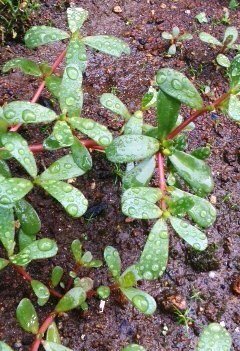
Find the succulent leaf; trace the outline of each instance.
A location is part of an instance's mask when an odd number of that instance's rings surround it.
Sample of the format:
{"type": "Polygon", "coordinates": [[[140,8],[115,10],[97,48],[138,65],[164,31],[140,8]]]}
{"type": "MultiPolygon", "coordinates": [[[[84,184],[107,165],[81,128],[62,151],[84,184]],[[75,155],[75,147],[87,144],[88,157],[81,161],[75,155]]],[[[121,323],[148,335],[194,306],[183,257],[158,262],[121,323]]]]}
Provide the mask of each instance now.
{"type": "Polygon", "coordinates": [[[3,72],[5,73],[11,70],[11,69],[15,69],[17,68],[24,73],[30,75],[38,77],[42,76],[42,72],[40,69],[38,64],[31,60],[23,58],[14,58],[16,59],[12,59],[5,63],[2,69],[3,72]]]}
{"type": "Polygon", "coordinates": [[[196,351],[230,351],[232,343],[232,340],[230,335],[228,331],[218,323],[212,323],[205,327],[204,329],[200,336],[196,349],[196,351]]]}
{"type": "Polygon", "coordinates": [[[40,231],[41,227],[41,222],[37,213],[30,203],[23,199],[22,199],[15,203],[15,207],[14,208],[18,219],[21,225],[21,227],[25,234],[30,235],[35,235],[40,231]]]}
{"type": "Polygon", "coordinates": [[[88,11],[80,7],[69,7],[67,10],[68,25],[71,32],[74,33],[80,29],[85,21],[87,20],[88,16],[88,11]]]}
{"type": "Polygon", "coordinates": [[[34,334],[37,334],[38,332],[39,327],[38,318],[36,311],[33,305],[29,299],[25,298],[23,299],[22,299],[17,308],[16,313],[17,319],[22,328],[27,332],[34,334]]]}
{"type": "Polygon", "coordinates": [[[127,43],[126,43],[120,39],[113,36],[103,35],[98,35],[96,36],[89,36],[82,39],[83,42],[87,45],[99,51],[119,58],[122,54],[126,54],[129,55],[130,53],[130,48],[127,43]]]}
{"type": "Polygon", "coordinates": [[[61,299],[58,303],[55,309],[55,310],[57,313],[70,311],[71,310],[81,305],[86,299],[86,294],[84,290],[80,287],[75,287],[68,291],[61,299]]]}
{"type": "Polygon", "coordinates": [[[66,32],[57,28],[46,26],[32,26],[26,33],[24,38],[26,46],[31,49],[35,48],[39,46],[51,43],[62,40],[68,38],[69,38],[69,34],[66,32]]]}
{"type": "Polygon", "coordinates": [[[120,277],[121,269],[121,260],[118,251],[114,248],[110,246],[107,246],[104,251],[104,258],[111,273],[113,277],[117,279],[120,277]]]}
{"type": "Polygon", "coordinates": [[[140,312],[146,315],[151,315],[155,312],[156,308],[156,302],[153,297],[148,294],[145,292],[135,288],[131,287],[129,288],[121,288],[122,293],[123,293],[140,312]]]}

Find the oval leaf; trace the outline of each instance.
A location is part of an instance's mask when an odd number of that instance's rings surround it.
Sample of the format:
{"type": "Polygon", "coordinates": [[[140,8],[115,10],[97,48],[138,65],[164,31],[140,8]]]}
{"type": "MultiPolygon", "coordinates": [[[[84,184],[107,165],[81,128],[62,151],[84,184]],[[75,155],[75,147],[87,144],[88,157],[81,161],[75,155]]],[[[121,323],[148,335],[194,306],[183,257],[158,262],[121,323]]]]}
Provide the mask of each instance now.
{"type": "Polygon", "coordinates": [[[142,313],[146,315],[152,315],[155,311],[157,306],[155,301],[153,297],[148,294],[147,293],[135,288],[131,287],[129,288],[121,288],[122,293],[127,297],[138,310],[142,313]]]}
{"type": "Polygon", "coordinates": [[[5,343],[1,341],[0,342],[0,350],[3,351],[13,351],[13,349],[5,343]]]}
{"type": "Polygon", "coordinates": [[[118,251],[114,248],[110,246],[107,246],[104,251],[104,258],[111,273],[114,278],[118,278],[120,277],[121,269],[121,260],[118,251]]]}
{"type": "Polygon", "coordinates": [[[45,78],[45,80],[46,86],[48,90],[54,97],[59,98],[60,93],[60,89],[62,82],[62,78],[58,76],[52,74],[52,75],[45,78]]]}
{"type": "Polygon", "coordinates": [[[234,58],[231,62],[228,72],[230,77],[230,86],[233,87],[239,84],[240,84],[240,54],[239,54],[234,57],[234,58]]]}
{"type": "Polygon", "coordinates": [[[35,334],[39,333],[38,332],[39,327],[38,318],[36,311],[33,305],[29,299],[25,298],[23,299],[22,299],[17,308],[16,313],[17,319],[23,329],[28,332],[35,334]]]}
{"type": "Polygon", "coordinates": [[[57,141],[61,147],[71,146],[73,144],[74,140],[71,129],[68,124],[64,121],[57,121],[55,125],[54,126],[52,135],[57,141]]]}
{"type": "Polygon", "coordinates": [[[228,108],[227,112],[229,117],[235,121],[239,122],[240,120],[240,102],[239,98],[235,95],[230,95],[229,101],[228,104],[228,108]]]}
{"type": "Polygon", "coordinates": [[[195,109],[199,109],[203,106],[203,102],[201,97],[197,90],[194,86],[189,80],[186,76],[179,72],[169,68],[164,68],[159,70],[157,74],[157,83],[162,91],[179,101],[195,109]]]}
{"type": "MultiPolygon", "coordinates": [[[[54,287],[56,287],[60,282],[62,278],[64,272],[62,267],[58,266],[57,266],[53,268],[51,276],[51,285],[54,287]]],[[[52,339],[51,341],[53,341],[52,339]]]]}
{"type": "Polygon", "coordinates": [[[123,202],[128,199],[132,198],[136,198],[146,200],[151,203],[155,203],[161,199],[162,195],[162,193],[160,189],[159,188],[147,187],[134,187],[136,188],[131,188],[125,191],[122,196],[122,200],[121,201],[123,202]]]}
{"type": "Polygon", "coordinates": [[[131,116],[131,115],[127,108],[118,97],[113,94],[109,93],[105,93],[101,96],[100,101],[102,105],[103,106],[111,111],[116,114],[121,116],[125,119],[128,120],[131,116]]]}
{"type": "Polygon", "coordinates": [[[202,41],[210,44],[216,46],[222,46],[223,44],[218,40],[214,37],[208,33],[204,32],[201,32],[199,35],[199,37],[202,41]]]}
{"type": "Polygon", "coordinates": [[[35,235],[40,231],[41,227],[41,222],[37,213],[33,207],[26,201],[22,199],[16,203],[15,206],[15,211],[18,219],[21,225],[22,230],[28,235],[35,235]]]}
{"type": "Polygon", "coordinates": [[[1,140],[3,145],[9,152],[25,169],[33,178],[35,178],[37,174],[37,168],[35,159],[32,152],[31,152],[25,139],[23,139],[21,135],[17,133],[10,132],[5,134],[1,137],[1,140]]]}
{"type": "Polygon", "coordinates": [[[24,37],[25,43],[27,47],[31,49],[39,46],[58,41],[65,39],[69,37],[68,33],[64,31],[57,28],[46,26],[32,26],[26,33],[24,37]]]}
{"type": "Polygon", "coordinates": [[[97,50],[116,57],[119,57],[124,53],[128,55],[130,54],[130,49],[127,43],[126,43],[120,39],[113,36],[103,35],[99,35],[95,36],[89,36],[82,39],[85,44],[97,50]]]}
{"type": "Polygon", "coordinates": [[[31,235],[31,236],[24,233],[24,231],[20,229],[18,234],[18,238],[19,250],[21,251],[25,248],[31,244],[35,241],[36,241],[36,235],[31,235]]]}
{"type": "Polygon", "coordinates": [[[32,280],[31,283],[32,288],[34,292],[38,298],[38,302],[39,306],[42,306],[46,304],[49,299],[50,295],[50,293],[48,289],[44,284],[37,280],[32,280]]]}
{"type": "Polygon", "coordinates": [[[86,69],[87,65],[87,58],[86,47],[79,37],[73,37],[68,45],[66,57],[66,61],[67,65],[76,64],[80,69],[83,73],[86,69]]]}
{"type": "Polygon", "coordinates": [[[54,342],[47,341],[43,341],[42,343],[45,350],[46,351],[71,351],[73,350],[67,347],[54,342]]]}
{"type": "Polygon", "coordinates": [[[216,58],[217,63],[221,66],[227,68],[230,66],[230,61],[226,55],[222,54],[218,54],[216,58]]]}
{"type": "Polygon", "coordinates": [[[33,186],[31,182],[27,180],[19,178],[12,178],[8,179],[5,179],[0,182],[0,194],[4,194],[0,196],[0,207],[13,207],[14,203],[15,202],[16,202],[22,198],[31,190],[33,186]]]}
{"type": "Polygon", "coordinates": [[[81,305],[86,299],[86,294],[84,290],[80,287],[75,287],[68,291],[58,303],[55,309],[56,312],[58,313],[62,312],[66,312],[75,308],[81,305]]]}
{"type": "Polygon", "coordinates": [[[57,326],[55,322],[52,322],[47,331],[46,340],[46,341],[55,343],[60,345],[61,343],[61,341],[57,326]]]}
{"type": "Polygon", "coordinates": [[[81,264],[81,259],[83,254],[82,245],[82,244],[79,239],[75,239],[72,243],[71,246],[71,250],[75,260],[77,263],[81,264]]]}
{"type": "Polygon", "coordinates": [[[87,11],[80,7],[69,7],[67,10],[68,25],[71,32],[74,33],[80,29],[85,21],[87,20],[88,16],[88,11],[87,11]]]}
{"type": "Polygon", "coordinates": [[[145,245],[138,264],[137,265],[138,270],[143,279],[149,280],[158,279],[164,272],[166,268],[168,259],[169,237],[166,222],[161,219],[156,222],[151,230],[145,245]]]}
{"type": "Polygon", "coordinates": [[[11,70],[12,69],[18,68],[19,69],[24,73],[30,75],[39,77],[42,76],[42,73],[38,65],[33,61],[23,58],[15,58],[5,63],[2,69],[3,72],[5,73],[11,70]]]}
{"type": "Polygon", "coordinates": [[[141,111],[137,111],[127,122],[124,127],[124,134],[127,135],[140,135],[142,134],[143,122],[143,115],[141,111]]]}
{"type": "Polygon", "coordinates": [[[73,217],[77,218],[81,216],[87,211],[88,201],[80,191],[69,184],[60,181],[48,180],[44,180],[39,179],[38,184],[42,187],[52,196],[61,203],[61,204],[65,209],[67,213],[73,217]]]}
{"type": "Polygon", "coordinates": [[[174,154],[169,157],[170,160],[177,172],[191,187],[191,188],[201,196],[204,196],[212,191],[214,185],[213,181],[210,167],[203,161],[196,158],[182,151],[175,150],[174,154]]]}
{"type": "Polygon", "coordinates": [[[179,235],[182,238],[190,245],[195,249],[201,251],[205,250],[208,244],[207,238],[205,234],[201,231],[195,227],[191,225],[186,221],[178,218],[176,217],[170,217],[170,222],[174,229],[179,235]]]}
{"type": "Polygon", "coordinates": [[[219,324],[217,323],[212,323],[205,327],[201,335],[200,336],[196,350],[197,351],[230,351],[232,343],[232,340],[230,335],[228,331],[219,324]]]}
{"type": "Polygon", "coordinates": [[[112,141],[112,135],[108,128],[96,122],[91,119],[85,118],[80,118],[74,117],[76,118],[71,118],[69,121],[71,125],[73,128],[78,130],[82,133],[86,135],[95,141],[100,145],[104,147],[108,146],[112,141]]]}
{"type": "Polygon", "coordinates": [[[86,172],[92,168],[92,159],[90,154],[87,148],[82,144],[78,138],[74,137],[74,142],[71,147],[72,155],[74,161],[79,168],[86,172]]]}
{"type": "Polygon", "coordinates": [[[153,219],[158,218],[161,216],[162,212],[158,206],[146,200],[141,199],[137,198],[131,198],[122,202],[122,206],[121,208],[123,213],[127,216],[132,218],[141,219],[153,219]]]}
{"type": "Polygon", "coordinates": [[[225,43],[227,44],[230,49],[232,45],[237,39],[238,37],[238,31],[236,27],[232,27],[232,26],[227,28],[224,34],[224,38],[223,41],[225,45],[225,43]]]}
{"type": "Polygon", "coordinates": [[[147,350],[143,347],[139,345],[135,344],[130,344],[132,345],[129,345],[123,348],[122,351],[145,351],[147,350]]]}
{"type": "Polygon", "coordinates": [[[120,163],[138,161],[152,156],[158,151],[159,147],[159,143],[156,139],[149,137],[141,135],[133,136],[135,135],[126,135],[116,138],[106,149],[106,155],[109,160],[113,162],[120,163]]]}
{"type": "Polygon", "coordinates": [[[14,250],[15,244],[14,240],[15,234],[15,225],[13,211],[12,209],[4,208],[0,207],[0,241],[6,250],[8,254],[8,256],[12,255],[14,250]]]}
{"type": "Polygon", "coordinates": [[[17,101],[7,104],[3,109],[3,118],[7,121],[9,125],[15,125],[19,123],[24,124],[43,123],[41,122],[49,123],[57,118],[57,116],[55,112],[51,110],[36,103],[27,102],[23,101],[17,101]]]}

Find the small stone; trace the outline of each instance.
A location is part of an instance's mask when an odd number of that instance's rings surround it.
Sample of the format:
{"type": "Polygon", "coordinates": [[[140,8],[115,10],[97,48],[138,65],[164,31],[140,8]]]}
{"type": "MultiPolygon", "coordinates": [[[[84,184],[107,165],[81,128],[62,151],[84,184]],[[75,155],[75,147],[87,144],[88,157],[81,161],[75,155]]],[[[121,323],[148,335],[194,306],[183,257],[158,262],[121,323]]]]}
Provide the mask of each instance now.
{"type": "Polygon", "coordinates": [[[216,196],[212,195],[211,194],[210,199],[211,204],[216,204],[217,203],[217,199],[216,196]]]}
{"type": "Polygon", "coordinates": [[[225,327],[225,322],[223,321],[222,320],[219,324],[223,327],[225,327]]]}
{"type": "Polygon", "coordinates": [[[191,15],[191,11],[190,10],[186,10],[185,13],[189,15],[190,13],[191,15]]]}
{"type": "Polygon", "coordinates": [[[168,6],[166,4],[162,3],[160,6],[160,8],[164,9],[168,6]]]}
{"type": "Polygon", "coordinates": [[[122,8],[120,6],[116,6],[113,8],[113,12],[118,13],[122,13],[122,8]]]}
{"type": "Polygon", "coordinates": [[[240,293],[240,276],[237,276],[234,280],[232,284],[232,289],[234,293],[239,295],[240,293]]]}
{"type": "Polygon", "coordinates": [[[213,279],[215,278],[216,274],[216,273],[212,271],[210,272],[209,273],[209,277],[213,279]]]}
{"type": "Polygon", "coordinates": [[[176,308],[181,311],[183,311],[187,309],[187,305],[186,300],[180,293],[176,292],[167,292],[167,291],[164,293],[160,296],[160,294],[157,298],[157,301],[163,309],[164,310],[168,312],[173,312],[177,309],[176,308]]]}

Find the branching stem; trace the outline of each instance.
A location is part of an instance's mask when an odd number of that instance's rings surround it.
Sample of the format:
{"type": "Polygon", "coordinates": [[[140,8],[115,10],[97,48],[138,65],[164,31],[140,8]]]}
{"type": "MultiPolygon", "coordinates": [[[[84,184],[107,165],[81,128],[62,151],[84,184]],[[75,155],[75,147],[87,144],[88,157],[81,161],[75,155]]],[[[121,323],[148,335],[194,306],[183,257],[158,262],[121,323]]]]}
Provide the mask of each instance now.
{"type": "Polygon", "coordinates": [[[54,320],[57,315],[57,314],[55,311],[50,314],[49,315],[45,320],[39,329],[38,334],[30,349],[30,351],[38,351],[39,348],[41,344],[42,339],[45,333],[51,324],[54,320]]]}

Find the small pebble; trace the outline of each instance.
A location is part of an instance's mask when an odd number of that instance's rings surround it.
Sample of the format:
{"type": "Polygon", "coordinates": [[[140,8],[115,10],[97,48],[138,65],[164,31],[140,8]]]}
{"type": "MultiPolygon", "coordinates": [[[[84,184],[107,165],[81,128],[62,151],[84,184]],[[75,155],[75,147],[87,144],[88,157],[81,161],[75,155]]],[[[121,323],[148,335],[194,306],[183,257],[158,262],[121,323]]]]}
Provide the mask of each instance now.
{"type": "Polygon", "coordinates": [[[118,13],[122,13],[122,8],[120,6],[116,6],[113,8],[113,12],[118,13]]]}
{"type": "Polygon", "coordinates": [[[212,271],[210,272],[209,273],[209,277],[213,279],[214,277],[215,279],[216,273],[212,271]]]}

